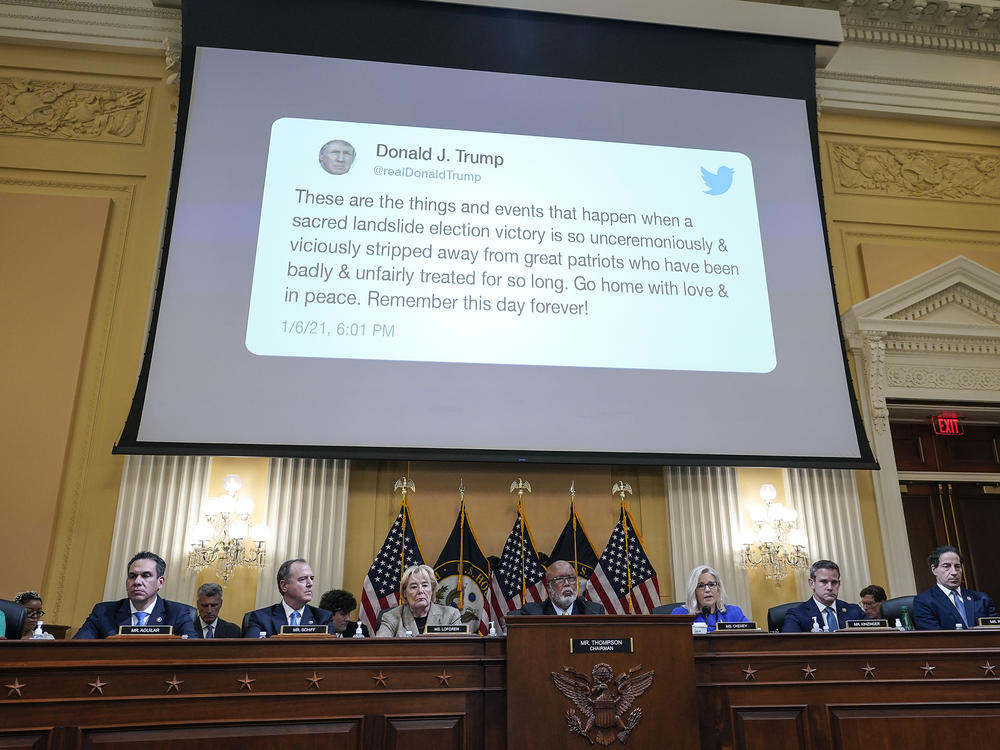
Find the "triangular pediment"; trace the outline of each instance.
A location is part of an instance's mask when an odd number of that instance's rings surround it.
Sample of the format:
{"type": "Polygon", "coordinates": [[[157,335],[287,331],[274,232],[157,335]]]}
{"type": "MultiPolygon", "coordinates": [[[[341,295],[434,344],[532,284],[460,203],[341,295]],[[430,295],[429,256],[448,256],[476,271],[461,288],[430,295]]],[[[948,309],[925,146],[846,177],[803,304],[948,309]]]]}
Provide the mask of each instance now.
{"type": "Polygon", "coordinates": [[[864,323],[860,326],[869,329],[881,321],[921,323],[934,326],[982,328],[1000,327],[1000,274],[963,256],[959,256],[949,261],[879,293],[853,306],[844,316],[845,324],[851,327],[864,323]]]}

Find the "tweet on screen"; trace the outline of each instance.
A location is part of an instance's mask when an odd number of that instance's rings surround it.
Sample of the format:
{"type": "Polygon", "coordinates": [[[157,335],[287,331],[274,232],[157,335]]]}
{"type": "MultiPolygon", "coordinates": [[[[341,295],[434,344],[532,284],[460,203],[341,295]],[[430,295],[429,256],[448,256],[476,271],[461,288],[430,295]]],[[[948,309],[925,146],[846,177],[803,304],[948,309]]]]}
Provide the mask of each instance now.
{"type": "Polygon", "coordinates": [[[258,355],[381,360],[763,373],[775,369],[775,351],[751,160],[743,154],[727,151],[352,122],[281,118],[271,128],[246,337],[246,348],[258,355]]]}

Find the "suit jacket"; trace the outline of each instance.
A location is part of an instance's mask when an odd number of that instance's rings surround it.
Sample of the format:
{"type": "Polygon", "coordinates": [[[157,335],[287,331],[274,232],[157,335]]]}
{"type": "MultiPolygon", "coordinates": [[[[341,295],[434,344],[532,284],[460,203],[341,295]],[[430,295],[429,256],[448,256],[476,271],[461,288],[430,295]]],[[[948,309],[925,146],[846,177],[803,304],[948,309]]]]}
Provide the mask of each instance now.
{"type": "MultiPolygon", "coordinates": [[[[581,597],[577,597],[573,603],[570,614],[575,615],[593,615],[606,614],[605,609],[601,603],[586,600],[581,597]]],[[[550,615],[554,616],[557,614],[554,607],[547,598],[545,602],[530,602],[526,603],[518,610],[519,614],[526,615],[550,615]]]]}
{"type": "MultiPolygon", "coordinates": [[[[375,637],[406,637],[407,630],[414,635],[419,634],[415,620],[408,606],[404,604],[384,613],[375,637]]],[[[426,625],[444,625],[461,624],[461,613],[457,608],[431,603],[427,618],[426,625]]]]}
{"type": "MultiPolygon", "coordinates": [[[[811,597],[809,600],[788,610],[780,632],[812,632],[813,617],[817,618],[817,622],[822,630],[826,620],[821,614],[819,608],[815,602],[811,597]]],[[[838,621],[838,628],[843,629],[847,620],[855,620],[866,619],[864,612],[857,604],[848,603],[838,599],[834,605],[838,621]]]]}
{"type": "MultiPolygon", "coordinates": [[[[259,638],[262,631],[269,636],[280,633],[282,626],[289,625],[282,603],[278,602],[274,605],[249,612],[244,616],[243,625],[243,638],[259,638]]],[[[328,611],[309,605],[305,605],[300,625],[331,625],[332,613],[328,611]]]]}
{"type": "MultiPolygon", "coordinates": [[[[916,630],[953,630],[957,623],[962,622],[961,617],[953,602],[941,590],[939,586],[935,585],[915,596],[913,602],[913,620],[916,630]]],[[[961,593],[969,622],[968,627],[976,627],[980,617],[997,615],[997,610],[991,598],[983,593],[962,588],[961,593]]]]}
{"type": "MultiPolygon", "coordinates": [[[[131,608],[128,598],[115,601],[103,602],[96,604],[84,623],[74,636],[74,639],[87,639],[104,638],[118,633],[119,625],[131,625],[131,608]]],[[[193,623],[195,612],[192,606],[158,597],[146,625],[173,625],[173,634],[191,637],[197,637],[193,623]]]]}
{"type": "MultiPolygon", "coordinates": [[[[215,622],[214,638],[240,638],[242,634],[240,626],[230,622],[218,618],[215,622]]],[[[197,638],[204,638],[204,632],[201,623],[200,618],[194,617],[193,625],[197,638]]]]}

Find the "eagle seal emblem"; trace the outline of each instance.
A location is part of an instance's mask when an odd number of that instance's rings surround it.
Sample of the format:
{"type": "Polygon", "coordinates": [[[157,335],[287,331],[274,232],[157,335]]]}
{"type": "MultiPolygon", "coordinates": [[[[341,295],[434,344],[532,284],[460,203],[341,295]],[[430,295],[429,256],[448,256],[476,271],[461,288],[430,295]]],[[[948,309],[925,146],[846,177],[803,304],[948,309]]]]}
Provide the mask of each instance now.
{"type": "Polygon", "coordinates": [[[626,743],[630,734],[642,718],[642,709],[637,707],[628,712],[634,701],[649,689],[653,682],[655,670],[639,673],[642,668],[640,664],[617,676],[608,663],[599,663],[594,666],[590,677],[570,667],[563,667],[563,673],[551,672],[552,679],[560,692],[575,705],[566,712],[567,725],[571,734],[580,734],[592,744],[607,746],[613,744],[616,738],[622,745],[626,743]]]}

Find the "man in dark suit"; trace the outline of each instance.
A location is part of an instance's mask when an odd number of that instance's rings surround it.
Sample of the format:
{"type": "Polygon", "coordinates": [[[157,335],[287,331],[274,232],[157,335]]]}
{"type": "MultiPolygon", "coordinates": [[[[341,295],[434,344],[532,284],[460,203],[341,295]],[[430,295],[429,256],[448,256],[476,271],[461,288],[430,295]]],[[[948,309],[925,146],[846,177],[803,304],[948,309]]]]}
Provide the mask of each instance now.
{"type": "Polygon", "coordinates": [[[548,595],[547,599],[544,603],[532,602],[525,603],[518,611],[520,615],[554,615],[607,614],[602,604],[585,600],[578,595],[578,587],[576,571],[569,562],[558,560],[551,563],[546,570],[545,585],[548,595]]]}
{"type": "Polygon", "coordinates": [[[73,639],[105,638],[118,633],[120,626],[153,626],[170,625],[174,635],[196,637],[192,622],[194,610],[188,605],[163,599],[157,595],[164,583],[165,561],[153,552],[144,551],[136,554],[128,563],[126,584],[127,598],[122,600],[97,603],[73,639]]]}
{"type": "Polygon", "coordinates": [[[241,629],[239,625],[223,620],[219,617],[223,599],[221,586],[214,582],[208,582],[199,587],[197,594],[197,604],[198,616],[193,623],[198,638],[241,638],[241,629]]]}
{"type": "Polygon", "coordinates": [[[840,568],[835,562],[828,560],[820,560],[813,563],[810,569],[809,585],[813,592],[813,597],[799,605],[788,610],[781,631],[785,632],[811,632],[815,623],[822,631],[833,631],[844,628],[847,620],[856,620],[865,619],[864,611],[856,604],[845,602],[838,599],[840,584],[840,568]]]}
{"type": "Polygon", "coordinates": [[[353,594],[344,590],[335,589],[325,592],[322,596],[320,602],[320,609],[332,612],[332,621],[331,634],[341,637],[348,638],[355,637],[357,630],[361,629],[361,637],[371,637],[371,634],[365,624],[350,620],[350,613],[357,608],[357,601],[353,594]]]}
{"type": "Polygon", "coordinates": [[[962,577],[963,561],[959,550],[952,546],[939,546],[930,553],[928,560],[931,571],[937,580],[936,585],[914,597],[912,614],[915,628],[919,630],[954,630],[959,624],[963,628],[977,627],[980,617],[997,616],[997,610],[991,598],[984,593],[962,588],[962,577]]]}
{"type": "Polygon", "coordinates": [[[279,591],[283,597],[277,604],[249,612],[244,617],[243,632],[244,638],[260,638],[262,633],[267,637],[281,631],[283,625],[331,625],[332,613],[309,605],[313,595],[314,574],[310,566],[304,559],[299,558],[286,561],[279,567],[276,578],[279,591]]]}

